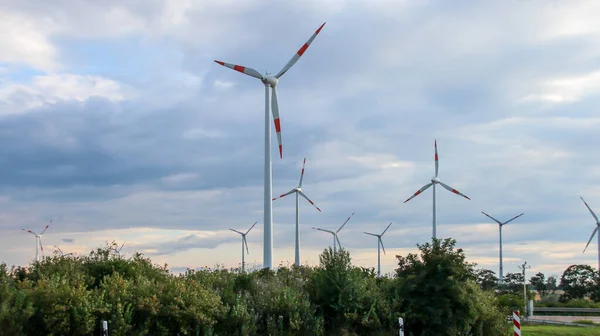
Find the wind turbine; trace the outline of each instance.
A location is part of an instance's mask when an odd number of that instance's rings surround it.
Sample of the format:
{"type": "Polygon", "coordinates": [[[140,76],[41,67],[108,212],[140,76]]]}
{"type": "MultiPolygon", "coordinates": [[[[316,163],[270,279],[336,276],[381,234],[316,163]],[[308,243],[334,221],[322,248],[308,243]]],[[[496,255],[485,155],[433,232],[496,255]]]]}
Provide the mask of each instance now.
{"type": "MultiPolygon", "coordinates": [[[[582,197],[580,195],[580,197],[592,215],[596,221],[596,227],[593,231],[590,237],[583,252],[585,252],[585,251],[589,245],[595,234],[598,233],[600,226],[600,221],[599,221],[597,216],[596,215],[582,197]]],[[[598,270],[600,270],[600,234],[597,235],[598,245],[598,270]]]]}
{"type": "Polygon", "coordinates": [[[51,222],[47,225],[46,226],[40,234],[38,234],[31,230],[27,230],[23,229],[22,230],[32,234],[36,237],[36,261],[39,261],[39,251],[41,250],[43,254],[43,247],[42,242],[41,240],[42,236],[48,228],[52,222],[52,220],[49,221],[51,222]]]}
{"type": "Polygon", "coordinates": [[[333,231],[315,227],[312,227],[313,229],[329,233],[333,235],[333,242],[334,254],[336,251],[336,241],[340,248],[342,248],[341,243],[339,240],[338,235],[338,234],[341,230],[346,224],[354,214],[354,211],[340,227],[337,231],[333,231]]]}
{"type": "Polygon", "coordinates": [[[267,73],[262,75],[254,69],[242,66],[215,60],[216,63],[258,79],[265,85],[265,137],[264,178],[264,254],[263,267],[272,269],[272,245],[273,241],[272,218],[272,164],[270,146],[271,148],[271,136],[269,108],[269,86],[272,91],[272,97],[271,101],[273,118],[278,141],[280,157],[282,159],[282,150],[281,129],[276,88],[280,77],[288,71],[298,60],[305,52],[309,46],[322,29],[325,24],[324,22],[304,45],[303,45],[283,68],[274,76],[267,73]]]}
{"type": "Polygon", "coordinates": [[[503,281],[503,264],[502,245],[502,227],[517,218],[523,215],[525,213],[522,213],[517,216],[516,216],[505,222],[501,222],[486,213],[482,211],[483,214],[491,219],[497,223],[498,223],[499,227],[499,244],[500,248],[499,253],[499,284],[502,285],[503,281]]]}
{"type": "Polygon", "coordinates": [[[112,249],[113,249],[120,258],[120,255],[121,257],[120,252],[124,246],[126,242],[125,240],[123,244],[122,244],[120,248],[117,248],[119,249],[113,247],[112,249]]]}
{"type": "Polygon", "coordinates": [[[378,235],[373,233],[364,232],[365,234],[377,237],[378,239],[378,277],[381,277],[380,262],[380,248],[384,248],[383,249],[384,254],[386,254],[384,246],[383,247],[382,237],[392,224],[391,222],[382,233],[378,235]]]}
{"type": "Polygon", "coordinates": [[[56,245],[53,246],[57,249],[57,250],[61,256],[69,256],[75,254],[72,252],[67,254],[63,254],[65,253],[56,245]]]}
{"type": "Polygon", "coordinates": [[[273,200],[279,199],[291,194],[294,193],[296,194],[296,215],[295,238],[295,265],[300,267],[299,237],[299,196],[301,196],[305,199],[312,205],[321,213],[321,209],[314,204],[313,201],[308,198],[303,192],[301,188],[302,187],[303,177],[305,169],[306,158],[304,158],[299,185],[295,188],[286,193],[279,196],[280,197],[273,198],[273,200]]]}
{"type": "Polygon", "coordinates": [[[447,185],[440,181],[438,177],[439,165],[437,145],[437,141],[434,141],[435,151],[435,176],[431,180],[431,182],[425,185],[420,189],[413,195],[404,202],[405,203],[409,201],[433,185],[433,238],[436,238],[437,215],[436,208],[436,184],[440,184],[444,188],[449,191],[466,198],[470,200],[469,197],[461,193],[457,190],[447,185]]]}
{"type": "Polygon", "coordinates": [[[256,221],[245,233],[235,230],[230,228],[230,230],[235,232],[241,235],[242,237],[242,272],[246,271],[245,270],[245,258],[244,247],[245,245],[246,251],[249,255],[248,245],[247,244],[246,236],[252,229],[257,223],[256,221]]]}

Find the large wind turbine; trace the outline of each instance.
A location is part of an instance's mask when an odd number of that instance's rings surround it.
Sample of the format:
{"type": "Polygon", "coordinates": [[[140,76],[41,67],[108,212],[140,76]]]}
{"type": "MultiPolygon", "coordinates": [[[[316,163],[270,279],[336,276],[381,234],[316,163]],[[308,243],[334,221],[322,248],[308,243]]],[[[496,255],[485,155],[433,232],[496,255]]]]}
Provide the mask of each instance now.
{"type": "MultiPolygon", "coordinates": [[[[600,226],[600,221],[599,221],[597,216],[596,215],[582,197],[580,195],[580,197],[592,215],[596,221],[596,227],[593,231],[585,247],[583,252],[586,252],[585,251],[589,245],[595,234],[598,233],[600,226]]],[[[597,235],[598,247],[598,269],[600,272],[600,234],[597,235]]]]}
{"type": "Polygon", "coordinates": [[[523,215],[525,213],[522,213],[516,216],[505,222],[501,222],[486,213],[482,211],[483,214],[491,219],[497,223],[498,223],[499,227],[499,284],[502,285],[503,281],[503,270],[502,239],[502,227],[517,218],[523,215]]]}
{"type": "Polygon", "coordinates": [[[299,196],[301,196],[305,199],[312,205],[321,213],[321,209],[314,204],[313,201],[308,198],[303,192],[301,188],[302,187],[303,177],[305,169],[306,158],[304,158],[299,184],[297,187],[284,194],[283,194],[278,197],[272,199],[274,200],[278,199],[294,193],[296,194],[296,215],[295,238],[295,265],[300,267],[299,237],[299,196]]]}
{"type": "Polygon", "coordinates": [[[244,245],[246,250],[246,251],[249,255],[249,251],[247,243],[246,236],[252,229],[257,223],[256,221],[245,233],[235,230],[230,228],[230,230],[235,232],[241,235],[242,239],[242,264],[241,262],[242,268],[242,272],[246,271],[245,270],[245,260],[244,245]]]}
{"type": "Polygon", "coordinates": [[[264,254],[263,267],[271,269],[273,260],[272,251],[273,234],[272,227],[272,164],[270,146],[271,148],[271,136],[269,108],[269,87],[272,92],[272,97],[271,101],[273,118],[278,141],[280,157],[282,159],[282,149],[281,130],[277,97],[276,88],[279,78],[291,68],[305,52],[325,24],[324,22],[304,45],[303,45],[283,68],[274,76],[268,73],[262,75],[254,69],[248,67],[226,63],[221,61],[215,60],[216,63],[258,79],[265,85],[265,142],[264,173],[264,254]]]}
{"type": "Polygon", "coordinates": [[[383,248],[384,255],[385,254],[386,254],[384,246],[383,247],[382,237],[392,224],[391,222],[382,233],[378,235],[378,234],[371,233],[365,232],[364,233],[368,235],[374,236],[378,238],[378,272],[377,274],[379,278],[381,276],[380,263],[380,249],[383,248]]]}
{"type": "Polygon", "coordinates": [[[404,202],[405,203],[420,194],[427,189],[433,185],[433,238],[437,238],[436,233],[437,220],[436,203],[436,184],[440,184],[443,188],[456,194],[464,197],[470,200],[470,198],[465,195],[461,193],[457,190],[447,185],[440,181],[438,177],[439,165],[437,145],[437,141],[434,141],[435,153],[435,176],[431,180],[431,182],[425,185],[420,189],[413,195],[404,202]]]}
{"type": "Polygon", "coordinates": [[[35,236],[36,240],[36,261],[39,261],[39,251],[41,250],[43,254],[43,247],[42,242],[41,240],[42,236],[48,228],[52,222],[52,220],[49,221],[51,222],[47,225],[46,226],[40,234],[38,234],[31,230],[27,230],[23,229],[22,230],[30,233],[35,236]]]}
{"type": "Polygon", "coordinates": [[[333,231],[325,229],[314,227],[312,227],[313,229],[329,233],[333,235],[333,242],[334,254],[336,251],[336,241],[340,248],[342,248],[341,243],[339,240],[338,234],[354,214],[354,211],[340,227],[337,231],[333,231]]]}

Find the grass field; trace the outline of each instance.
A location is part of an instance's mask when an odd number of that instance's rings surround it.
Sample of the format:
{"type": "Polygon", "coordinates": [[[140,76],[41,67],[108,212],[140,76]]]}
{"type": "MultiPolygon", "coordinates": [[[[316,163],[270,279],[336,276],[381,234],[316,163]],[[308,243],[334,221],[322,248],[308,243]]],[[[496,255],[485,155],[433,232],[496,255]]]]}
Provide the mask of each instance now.
{"type": "MultiPolygon", "coordinates": [[[[521,334],[524,336],[583,336],[600,335],[600,327],[583,327],[561,326],[539,325],[524,325],[521,329],[521,334]]],[[[512,336],[512,329],[510,334],[512,336]]]]}

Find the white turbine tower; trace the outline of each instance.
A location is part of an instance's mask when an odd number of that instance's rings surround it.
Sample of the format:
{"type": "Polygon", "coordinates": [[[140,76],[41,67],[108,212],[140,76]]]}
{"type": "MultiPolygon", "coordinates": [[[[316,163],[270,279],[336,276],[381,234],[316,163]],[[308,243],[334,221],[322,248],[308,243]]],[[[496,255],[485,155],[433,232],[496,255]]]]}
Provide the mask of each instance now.
{"type": "Polygon", "coordinates": [[[431,182],[425,185],[420,189],[413,195],[404,202],[405,203],[420,194],[427,189],[433,185],[433,238],[437,238],[436,231],[437,222],[436,197],[436,184],[440,184],[444,188],[447,190],[463,197],[470,200],[469,197],[461,193],[457,190],[440,181],[438,177],[439,165],[437,145],[437,141],[434,141],[435,151],[435,176],[431,180],[431,182]]]}
{"type": "Polygon", "coordinates": [[[280,157],[282,159],[282,149],[281,130],[278,103],[276,89],[279,78],[289,70],[298,60],[304,53],[326,23],[323,23],[307,42],[303,45],[283,68],[274,76],[268,73],[262,75],[254,69],[242,66],[215,60],[216,63],[258,79],[265,85],[265,137],[264,178],[264,254],[263,267],[272,269],[272,262],[273,258],[272,253],[273,234],[272,225],[272,164],[270,146],[271,148],[271,136],[269,108],[269,87],[272,92],[272,97],[271,101],[273,118],[278,141],[280,157]]]}
{"type": "Polygon", "coordinates": [[[39,251],[41,250],[43,254],[43,250],[42,239],[41,241],[42,236],[52,223],[52,219],[50,222],[43,230],[40,234],[38,234],[31,230],[27,230],[23,229],[22,230],[27,232],[30,233],[35,236],[36,240],[36,261],[39,261],[39,251]]]}
{"type": "Polygon", "coordinates": [[[61,250],[59,246],[55,245],[54,246],[58,252],[61,256],[69,256],[74,254],[73,252],[66,254],[61,250]]]}
{"type": "Polygon", "coordinates": [[[333,231],[315,227],[312,227],[313,229],[329,233],[333,235],[333,242],[334,254],[336,251],[336,241],[340,248],[342,248],[341,243],[339,240],[338,234],[355,213],[353,212],[340,227],[337,231],[333,231]]]}
{"type": "Polygon", "coordinates": [[[383,247],[382,237],[392,224],[391,222],[382,233],[378,235],[373,233],[364,232],[365,234],[377,237],[378,239],[378,262],[377,264],[378,268],[377,273],[378,277],[381,277],[380,260],[380,249],[383,248],[384,255],[385,254],[386,254],[384,246],[383,247]]]}
{"type": "MultiPolygon", "coordinates": [[[[600,221],[599,221],[597,216],[596,215],[582,197],[580,195],[580,197],[596,221],[596,227],[593,231],[583,251],[584,252],[586,250],[594,236],[594,235],[598,233],[600,226],[600,221]]],[[[598,269],[600,272],[600,234],[597,235],[598,247],[598,269]]]]}
{"type": "Polygon", "coordinates": [[[321,213],[321,209],[314,204],[313,201],[308,198],[303,192],[301,188],[302,186],[303,179],[305,168],[306,158],[304,158],[299,185],[295,188],[286,193],[279,196],[280,197],[273,198],[273,200],[279,199],[291,194],[294,193],[296,194],[296,215],[295,238],[295,265],[300,267],[299,237],[299,196],[301,196],[305,199],[312,205],[321,213]]]}
{"type": "Polygon", "coordinates": [[[247,252],[249,255],[249,251],[247,243],[246,236],[252,229],[257,223],[256,221],[245,233],[235,230],[230,228],[230,230],[235,232],[241,235],[242,239],[242,263],[241,261],[242,268],[242,272],[246,271],[245,270],[245,259],[244,246],[247,252]]]}
{"type": "Polygon", "coordinates": [[[501,222],[486,213],[482,211],[483,214],[491,219],[496,222],[499,226],[499,284],[502,285],[503,281],[503,257],[502,250],[503,252],[502,245],[502,227],[517,218],[523,215],[525,213],[521,213],[521,214],[516,216],[505,222],[501,222]]]}

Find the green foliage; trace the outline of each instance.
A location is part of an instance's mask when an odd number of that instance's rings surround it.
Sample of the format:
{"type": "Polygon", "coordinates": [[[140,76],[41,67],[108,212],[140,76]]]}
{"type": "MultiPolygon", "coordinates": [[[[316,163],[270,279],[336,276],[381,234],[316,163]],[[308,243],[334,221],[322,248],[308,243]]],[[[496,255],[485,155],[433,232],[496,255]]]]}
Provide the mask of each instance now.
{"type": "Polygon", "coordinates": [[[548,284],[544,274],[540,272],[538,272],[538,273],[531,277],[529,281],[533,288],[537,291],[541,298],[545,297],[548,293],[548,284]]]}
{"type": "Polygon", "coordinates": [[[86,256],[51,256],[30,265],[9,270],[0,263],[0,335],[88,335],[101,333],[101,321],[107,320],[111,335],[375,335],[397,334],[397,318],[403,316],[414,335],[440,335],[462,333],[473,335],[499,334],[506,325],[499,301],[491,291],[482,291],[475,281],[473,265],[466,263],[462,250],[454,250],[454,240],[436,241],[420,246],[421,256],[400,257],[396,276],[378,278],[373,268],[356,267],[352,265],[349,253],[342,249],[334,253],[330,248],[324,251],[317,267],[279,267],[276,271],[265,269],[248,273],[223,268],[190,270],[180,275],[170,274],[165,266],[154,265],[140,254],[125,259],[115,251],[115,244],[96,249],[86,256]]]}
{"type": "Polygon", "coordinates": [[[581,299],[592,294],[596,295],[599,280],[598,279],[598,274],[590,265],[571,265],[562,274],[560,282],[560,287],[564,292],[560,299],[563,303],[575,299],[581,299]]]}
{"type": "Polygon", "coordinates": [[[481,288],[481,289],[486,290],[490,290],[495,289],[498,285],[498,277],[496,277],[495,272],[492,271],[487,269],[480,269],[475,271],[476,279],[477,282],[481,288]]]}
{"type": "Polygon", "coordinates": [[[405,312],[404,317],[409,323],[407,329],[415,335],[455,335],[473,333],[480,335],[498,334],[502,332],[502,323],[498,323],[500,318],[499,311],[491,293],[485,294],[475,282],[474,265],[466,262],[466,257],[461,249],[454,249],[456,241],[452,239],[439,240],[434,238],[432,243],[418,245],[421,255],[411,254],[405,257],[398,256],[398,267],[396,271],[400,297],[404,298],[401,307],[405,312]]]}

